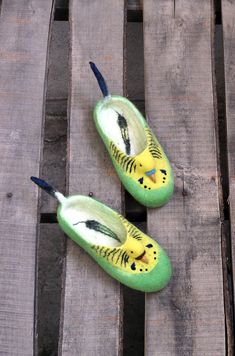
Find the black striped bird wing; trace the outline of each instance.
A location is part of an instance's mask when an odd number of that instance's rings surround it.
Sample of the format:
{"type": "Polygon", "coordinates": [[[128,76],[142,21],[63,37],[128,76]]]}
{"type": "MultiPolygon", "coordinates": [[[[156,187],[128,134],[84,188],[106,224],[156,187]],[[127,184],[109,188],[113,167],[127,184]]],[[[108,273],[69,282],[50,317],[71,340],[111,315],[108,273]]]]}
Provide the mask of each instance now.
{"type": "Polygon", "coordinates": [[[116,265],[119,263],[120,263],[120,265],[125,267],[129,260],[129,256],[126,250],[121,248],[114,248],[112,249],[108,247],[96,245],[93,245],[92,247],[96,252],[96,253],[105,258],[109,261],[116,265]]]}
{"type": "Polygon", "coordinates": [[[147,141],[148,147],[150,152],[153,157],[154,158],[162,159],[162,154],[160,146],[156,141],[153,135],[152,134],[151,130],[149,128],[145,128],[146,135],[147,137],[147,141]]]}
{"type": "Polygon", "coordinates": [[[110,149],[113,157],[120,167],[126,172],[130,174],[133,172],[137,171],[136,170],[137,165],[135,161],[135,158],[127,155],[123,152],[111,141],[110,144],[110,149]]]}
{"type": "Polygon", "coordinates": [[[143,233],[135,226],[129,223],[128,220],[126,220],[123,216],[119,214],[119,217],[123,224],[126,226],[128,234],[130,234],[133,238],[137,240],[141,240],[143,237],[143,233]]]}

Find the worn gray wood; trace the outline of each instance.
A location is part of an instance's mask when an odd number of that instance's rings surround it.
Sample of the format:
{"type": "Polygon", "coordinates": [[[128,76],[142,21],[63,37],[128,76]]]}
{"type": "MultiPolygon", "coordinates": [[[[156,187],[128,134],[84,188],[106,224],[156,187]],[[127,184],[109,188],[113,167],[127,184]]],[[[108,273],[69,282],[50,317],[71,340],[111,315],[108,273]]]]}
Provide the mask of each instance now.
{"type": "MultiPolygon", "coordinates": [[[[70,6],[71,36],[71,89],[68,168],[69,194],[77,193],[87,195],[92,192],[96,198],[121,211],[121,188],[120,183],[113,169],[107,153],[95,129],[92,117],[92,111],[96,101],[102,97],[95,79],[89,67],[89,61],[94,61],[106,77],[110,90],[115,93],[123,93],[123,46],[124,24],[124,0],[112,2],[108,0],[82,1],[72,0],[70,6]]],[[[120,351],[122,299],[119,283],[113,280],[102,270],[79,247],[69,240],[67,246],[67,254],[65,267],[64,304],[61,332],[60,353],[70,356],[75,355],[118,355],[120,351]]]]}
{"type": "Polygon", "coordinates": [[[235,286],[235,119],[234,121],[235,113],[235,39],[235,3],[230,1],[224,0],[222,2],[222,12],[223,34],[224,58],[225,86],[226,115],[227,131],[227,146],[228,158],[229,180],[229,198],[231,230],[232,256],[233,264],[233,275],[234,281],[233,285],[235,286]]]}
{"type": "Polygon", "coordinates": [[[35,255],[38,195],[38,190],[29,180],[30,175],[38,175],[40,158],[43,109],[44,87],[49,27],[52,8],[52,1],[44,0],[39,2],[35,0],[3,0],[1,8],[0,35],[0,115],[1,119],[0,138],[0,208],[1,212],[0,237],[0,355],[33,355],[34,315],[35,255]]]}
{"type": "Polygon", "coordinates": [[[146,355],[181,355],[207,355],[220,356],[225,355],[225,335],[221,254],[221,233],[218,194],[218,181],[213,88],[212,63],[211,53],[213,42],[213,15],[212,2],[187,0],[172,1],[160,0],[145,0],[144,5],[144,35],[146,112],[151,126],[163,145],[172,163],[175,175],[175,193],[171,201],[162,208],[148,211],[148,232],[166,248],[172,261],[174,271],[172,280],[168,287],[159,293],[146,296],[146,355]]]}

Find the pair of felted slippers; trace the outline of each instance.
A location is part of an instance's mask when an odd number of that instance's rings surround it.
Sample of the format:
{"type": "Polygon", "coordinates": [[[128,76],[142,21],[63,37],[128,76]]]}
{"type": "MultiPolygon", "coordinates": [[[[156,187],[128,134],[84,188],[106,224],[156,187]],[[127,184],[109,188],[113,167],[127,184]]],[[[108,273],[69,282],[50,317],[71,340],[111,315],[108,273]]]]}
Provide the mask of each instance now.
{"type": "MultiPolygon", "coordinates": [[[[160,290],[168,283],[171,277],[171,264],[165,251],[151,238],[139,230],[122,216],[110,208],[94,199],[86,196],[77,195],[66,198],[46,182],[36,177],[31,177],[32,181],[60,201],[57,213],[58,222],[65,233],[69,236],[89,254],[111,276],[131,288],[146,292],[151,292],[160,290]]],[[[166,203],[172,197],[174,182],[170,164],[162,148],[141,114],[131,102],[122,96],[110,95],[104,79],[92,61],[90,65],[96,77],[104,98],[97,103],[94,112],[94,119],[96,127],[108,151],[118,175],[124,186],[135,199],[147,207],[158,207],[166,203]]]]}

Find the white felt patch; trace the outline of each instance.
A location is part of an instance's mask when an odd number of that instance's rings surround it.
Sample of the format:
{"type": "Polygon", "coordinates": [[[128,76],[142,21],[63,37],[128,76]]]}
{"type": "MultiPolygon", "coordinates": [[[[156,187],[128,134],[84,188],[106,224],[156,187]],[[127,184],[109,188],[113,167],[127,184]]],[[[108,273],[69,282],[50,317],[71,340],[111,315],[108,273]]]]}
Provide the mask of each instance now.
{"type": "Polygon", "coordinates": [[[78,196],[76,201],[72,203],[65,204],[65,207],[63,209],[63,216],[76,233],[77,233],[85,240],[92,245],[102,245],[112,247],[116,247],[122,245],[126,238],[126,233],[125,229],[116,214],[112,213],[110,215],[110,210],[105,211],[104,209],[100,209],[100,205],[94,200],[90,198],[86,197],[78,196]],[[99,231],[87,227],[87,221],[95,221],[99,223],[111,230],[118,238],[121,242],[99,231]]]}
{"type": "Polygon", "coordinates": [[[117,147],[122,151],[126,153],[126,148],[125,143],[122,136],[120,127],[118,124],[118,113],[124,117],[127,123],[128,132],[130,141],[130,156],[134,156],[142,152],[146,147],[146,137],[145,132],[138,118],[128,105],[121,101],[115,100],[116,101],[111,100],[106,102],[101,111],[98,119],[99,125],[105,134],[110,140],[114,142],[117,147]]]}

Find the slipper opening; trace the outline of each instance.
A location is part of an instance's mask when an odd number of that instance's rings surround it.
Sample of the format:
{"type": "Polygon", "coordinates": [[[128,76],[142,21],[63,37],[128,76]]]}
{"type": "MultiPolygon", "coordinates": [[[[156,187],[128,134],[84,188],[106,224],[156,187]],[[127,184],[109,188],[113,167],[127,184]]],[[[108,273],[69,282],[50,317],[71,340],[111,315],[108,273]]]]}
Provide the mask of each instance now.
{"type": "Polygon", "coordinates": [[[147,144],[146,135],[141,122],[136,111],[126,102],[117,98],[112,98],[109,100],[104,102],[100,111],[98,119],[98,124],[106,136],[122,151],[126,154],[130,156],[135,156],[140,153],[145,149],[147,144]]]}
{"type": "Polygon", "coordinates": [[[67,201],[64,205],[62,213],[63,217],[82,239],[91,245],[101,245],[109,247],[117,247],[122,245],[126,240],[126,231],[117,214],[109,208],[93,199],[83,196],[74,196],[67,201]]]}

